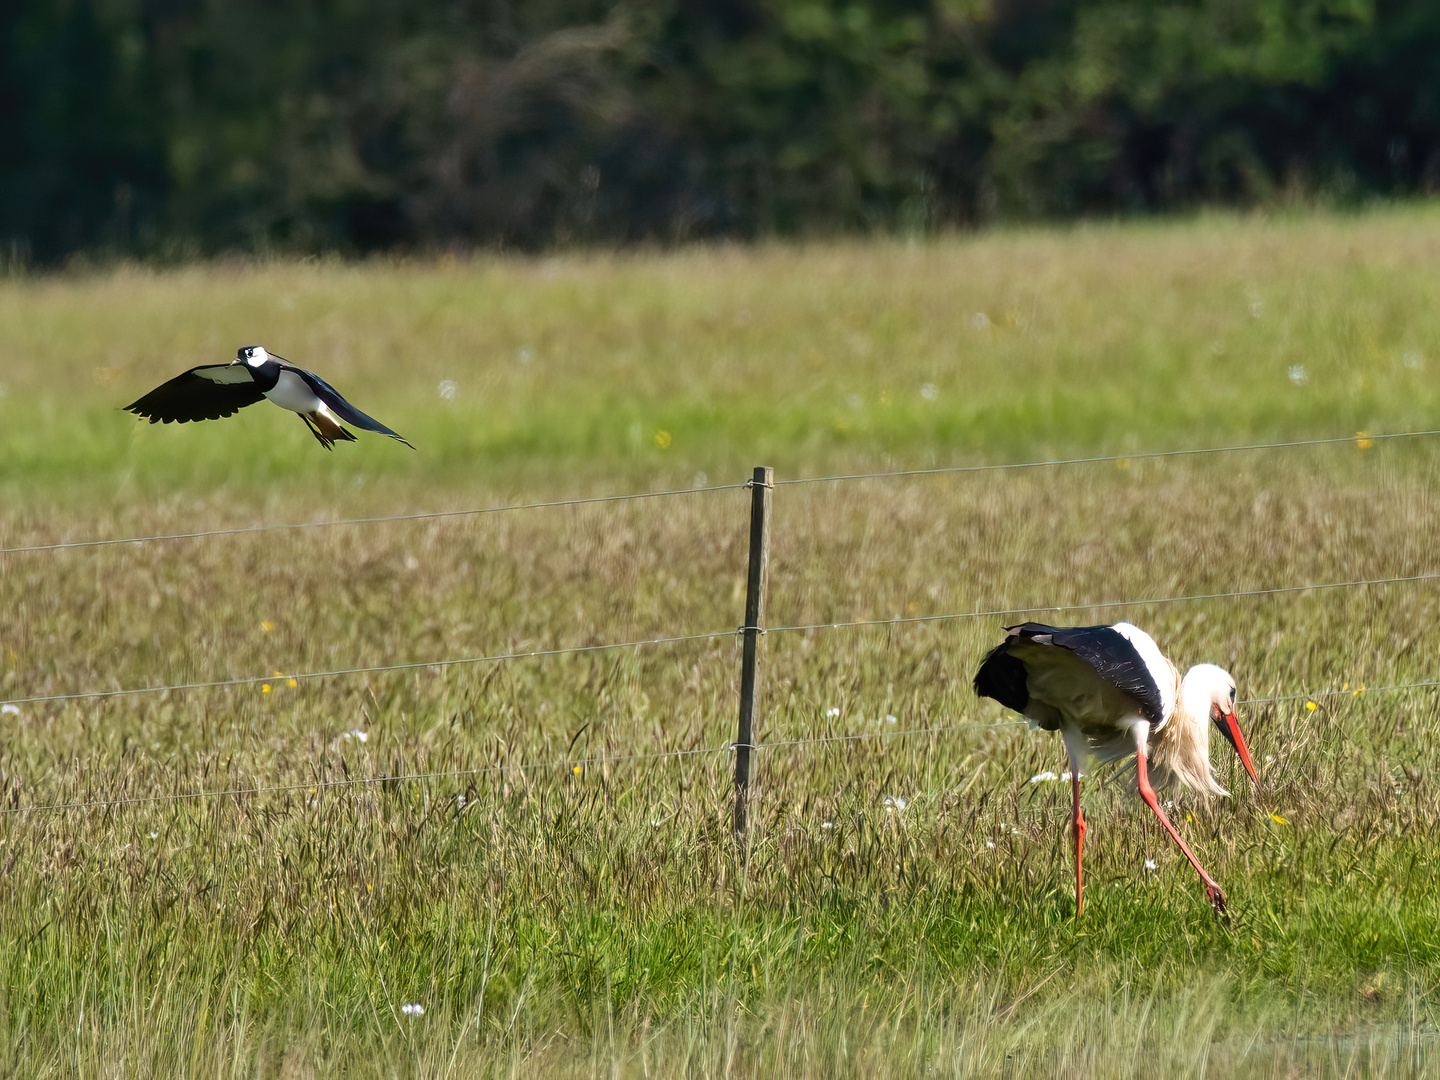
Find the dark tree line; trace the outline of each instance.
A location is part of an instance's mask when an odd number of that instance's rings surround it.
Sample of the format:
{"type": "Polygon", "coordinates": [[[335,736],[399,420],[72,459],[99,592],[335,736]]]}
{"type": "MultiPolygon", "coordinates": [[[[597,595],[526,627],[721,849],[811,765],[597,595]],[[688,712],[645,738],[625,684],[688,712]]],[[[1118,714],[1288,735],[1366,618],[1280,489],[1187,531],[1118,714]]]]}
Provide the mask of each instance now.
{"type": "Polygon", "coordinates": [[[167,257],[231,250],[372,250],[494,245],[534,248],[556,243],[924,228],[989,220],[1138,211],[1322,194],[1342,201],[1440,188],[1440,4],[1422,0],[483,0],[13,0],[0,9],[0,259],[44,266],[81,251],[167,257]]]}

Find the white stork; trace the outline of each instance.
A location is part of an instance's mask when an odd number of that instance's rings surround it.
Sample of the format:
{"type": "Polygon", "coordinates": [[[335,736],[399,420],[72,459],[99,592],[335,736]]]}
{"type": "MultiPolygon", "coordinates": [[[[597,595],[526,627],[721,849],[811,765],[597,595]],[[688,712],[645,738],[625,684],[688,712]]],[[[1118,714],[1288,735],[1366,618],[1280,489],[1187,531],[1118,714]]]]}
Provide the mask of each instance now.
{"type": "Polygon", "coordinates": [[[987,654],[974,679],[974,690],[1024,715],[1033,727],[1060,731],[1069,760],[1073,795],[1077,919],[1082,905],[1082,846],[1087,827],[1081,811],[1080,776],[1087,757],[1110,762],[1135,754],[1139,792],[1204,882],[1207,895],[1218,914],[1225,913],[1226,895],[1199,862],[1160,807],[1148,774],[1152,757],[1162,784],[1173,779],[1198,792],[1203,799],[1228,793],[1217,783],[1209,759],[1208,723],[1212,721],[1235,750],[1253,782],[1259,780],[1234,710],[1235,682],[1228,672],[1212,664],[1195,665],[1182,677],[1146,632],[1124,622],[1115,625],[1067,628],[1028,623],[1007,628],[1007,639],[987,654]]]}

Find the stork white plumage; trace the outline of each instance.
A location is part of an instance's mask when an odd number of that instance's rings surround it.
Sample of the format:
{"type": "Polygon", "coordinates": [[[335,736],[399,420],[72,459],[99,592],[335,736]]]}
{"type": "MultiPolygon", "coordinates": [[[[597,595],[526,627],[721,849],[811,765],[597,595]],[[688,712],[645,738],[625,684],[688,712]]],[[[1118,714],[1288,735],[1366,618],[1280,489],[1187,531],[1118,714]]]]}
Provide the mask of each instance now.
{"type": "Polygon", "coordinates": [[[1209,759],[1209,723],[1213,722],[1237,753],[1253,782],[1259,780],[1235,713],[1235,682],[1228,672],[1212,664],[1196,665],[1182,677],[1148,634],[1130,624],[1068,628],[1027,623],[1007,628],[1007,639],[986,655],[973,681],[976,692],[1024,715],[1033,727],[1060,732],[1069,758],[1073,800],[1077,919],[1082,911],[1082,848],[1087,826],[1081,811],[1080,774],[1089,757],[1112,762],[1135,754],[1139,793],[1200,876],[1217,913],[1225,912],[1226,894],[1201,865],[1159,805],[1148,772],[1152,758],[1162,783],[1173,780],[1198,792],[1202,799],[1228,794],[1216,780],[1209,759]]]}

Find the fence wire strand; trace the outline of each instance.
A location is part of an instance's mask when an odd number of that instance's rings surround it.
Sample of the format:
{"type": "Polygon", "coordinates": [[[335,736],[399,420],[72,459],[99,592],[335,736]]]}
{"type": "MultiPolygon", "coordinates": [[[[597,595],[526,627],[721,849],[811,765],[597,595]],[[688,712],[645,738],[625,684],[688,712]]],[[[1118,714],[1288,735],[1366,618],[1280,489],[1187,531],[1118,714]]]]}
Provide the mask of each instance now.
{"type": "Polygon", "coordinates": [[[663,645],[728,637],[734,634],[733,630],[700,633],[620,642],[495,654],[476,657],[407,662],[398,664],[365,666],[315,672],[244,677],[214,681],[112,690],[91,691],[11,699],[2,704],[15,705],[163,693],[177,691],[223,688],[270,683],[285,679],[298,681],[343,676],[471,665],[663,645]]]}
{"type": "MultiPolygon", "coordinates": [[[[507,772],[525,772],[582,768],[647,761],[672,760],[734,751],[736,744],[732,742],[720,746],[624,755],[587,756],[556,759],[543,762],[497,764],[466,769],[442,770],[372,777],[306,781],[289,784],[242,787],[148,796],[134,796],[0,808],[0,816],[74,809],[90,809],[188,801],[210,798],[238,797],[301,792],[318,795],[328,790],[383,784],[441,779],[465,779],[507,772]]],[[[965,721],[950,725],[783,742],[752,744],[751,749],[756,751],[799,745],[928,734],[976,727],[991,728],[1015,726],[1026,721],[965,721]]]]}
{"type": "Polygon", "coordinates": [[[583,497],[527,503],[505,504],[488,507],[306,522],[265,524],[181,533],[74,541],[0,548],[0,555],[41,552],[241,535],[274,531],[297,530],[395,522],[408,522],[489,515],[515,511],[568,507],[709,493],[747,488],[747,483],[730,484],[604,496],[583,497]]]}
{"type": "MultiPolygon", "coordinates": [[[[481,516],[508,512],[660,498],[749,488],[750,482],[728,484],[500,505],[468,509],[290,523],[265,524],[181,533],[56,542],[0,548],[0,555],[32,553],[187,540],[278,531],[481,516]]],[[[1310,439],[1049,459],[1021,462],[981,464],[781,479],[774,486],[831,483],[937,475],[1007,471],[1220,454],[1344,444],[1365,440],[1375,442],[1440,435],[1440,429],[1341,436],[1310,439]]]]}
{"type": "MultiPolygon", "coordinates": [[[[328,791],[384,784],[450,779],[467,779],[508,772],[531,772],[680,759],[732,752],[737,744],[729,742],[719,746],[623,755],[590,756],[554,759],[542,762],[497,764],[466,769],[441,770],[391,775],[208,790],[148,796],[132,796],[0,808],[0,817],[32,813],[108,808],[195,801],[210,798],[233,798],[302,792],[318,796],[328,791]]],[[[1027,727],[1028,720],[1001,721],[964,721],[953,724],[752,743],[751,750],[758,752],[947,733],[960,730],[1027,727]]],[[[1251,705],[1309,701],[1338,696],[1355,698],[1375,694],[1440,688],[1440,679],[1351,689],[1325,690],[1299,694],[1241,699],[1236,705],[1251,705]]]]}
{"type": "Polygon", "coordinates": [[[995,609],[953,613],[895,617],[887,619],[859,620],[846,622],[801,624],[766,628],[766,633],[779,633],[858,628],[878,628],[895,625],[1028,614],[1044,612],[1066,612],[1169,604],[1224,599],[1249,598],[1292,593],[1440,580],[1440,572],[1428,571],[1421,574],[1224,592],[1153,598],[995,609]]]}
{"type": "MultiPolygon", "coordinates": [[[[306,680],[367,674],[473,665],[672,644],[721,638],[737,634],[738,630],[724,630],[622,642],[495,654],[473,657],[408,662],[396,664],[363,666],[314,672],[247,677],[161,686],[89,691],[8,699],[3,705],[34,704],[232,687],[268,683],[281,679],[306,680]]],[[[843,622],[801,624],[765,628],[764,634],[849,629],[870,629],[912,624],[1019,615],[1046,612],[1064,612],[1256,597],[1315,591],[1440,580],[1440,571],[1420,574],[1214,593],[1057,605],[982,610],[843,622]]]]}
{"type": "Polygon", "coordinates": [[[1318,446],[1426,437],[1440,435],[1440,429],[1372,434],[1368,433],[1311,439],[1157,451],[1149,451],[1022,462],[938,467],[785,479],[775,481],[776,485],[819,484],[923,476],[1021,470],[1089,464],[1109,463],[1318,446]]]}

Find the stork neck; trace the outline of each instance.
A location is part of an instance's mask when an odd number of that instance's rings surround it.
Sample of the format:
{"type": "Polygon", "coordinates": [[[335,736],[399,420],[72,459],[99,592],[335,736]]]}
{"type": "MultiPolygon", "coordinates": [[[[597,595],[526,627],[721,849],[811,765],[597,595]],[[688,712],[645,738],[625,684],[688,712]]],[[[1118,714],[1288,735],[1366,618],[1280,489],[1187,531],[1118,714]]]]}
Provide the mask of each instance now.
{"type": "Polygon", "coordinates": [[[1210,702],[1209,691],[1202,679],[1193,678],[1188,674],[1181,682],[1175,713],[1157,740],[1154,754],[1157,764],[1164,766],[1168,774],[1204,797],[1226,793],[1215,780],[1209,757],[1209,722],[1210,702]]]}
{"type": "MultiPolygon", "coordinates": [[[[1208,735],[1209,716],[1211,708],[1209,689],[1198,681],[1187,676],[1181,683],[1177,713],[1177,719],[1190,729],[1208,735]]],[[[1206,756],[1208,761],[1208,737],[1203,740],[1207,748],[1206,756]]]]}

